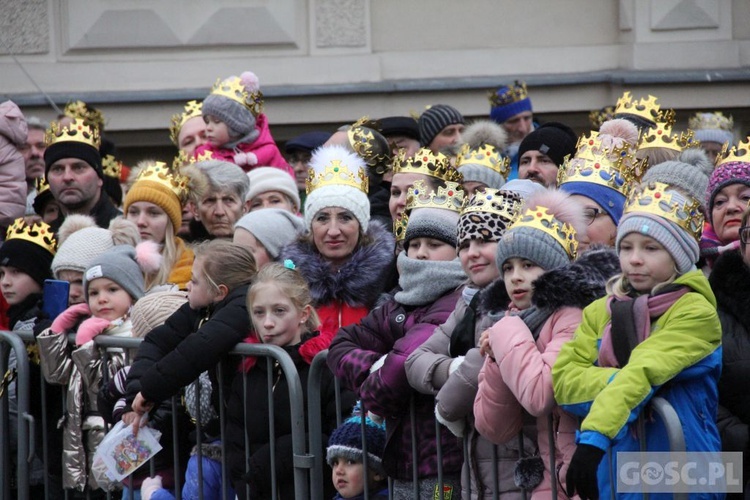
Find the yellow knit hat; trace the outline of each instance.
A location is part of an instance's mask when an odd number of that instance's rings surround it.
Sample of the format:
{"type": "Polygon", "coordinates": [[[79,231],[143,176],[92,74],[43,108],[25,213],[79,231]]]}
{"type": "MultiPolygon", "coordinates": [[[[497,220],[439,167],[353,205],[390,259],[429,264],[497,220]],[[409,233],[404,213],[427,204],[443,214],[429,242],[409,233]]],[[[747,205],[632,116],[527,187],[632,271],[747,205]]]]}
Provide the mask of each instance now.
{"type": "Polygon", "coordinates": [[[171,172],[163,162],[156,162],[147,167],[141,172],[133,185],[128,192],[124,204],[124,210],[126,214],[130,205],[136,202],[143,201],[153,203],[165,211],[172,223],[174,234],[179,230],[182,220],[182,200],[187,198],[187,179],[179,174],[171,172]]]}

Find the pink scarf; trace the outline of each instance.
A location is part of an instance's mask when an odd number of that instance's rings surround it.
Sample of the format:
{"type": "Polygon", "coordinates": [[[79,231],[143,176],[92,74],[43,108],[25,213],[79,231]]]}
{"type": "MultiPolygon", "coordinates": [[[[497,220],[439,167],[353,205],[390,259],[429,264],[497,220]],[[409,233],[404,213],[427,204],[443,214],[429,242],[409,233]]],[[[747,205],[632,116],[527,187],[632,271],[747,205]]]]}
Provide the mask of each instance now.
{"type": "Polygon", "coordinates": [[[677,300],[690,291],[688,287],[683,286],[676,290],[656,295],[642,295],[634,299],[617,299],[612,296],[607,299],[607,310],[610,315],[610,320],[605,327],[599,351],[598,365],[602,367],[620,367],[614,351],[612,340],[611,315],[612,314],[611,305],[614,300],[634,300],[633,315],[634,313],[638,345],[651,334],[651,319],[657,319],[669,309],[677,300]]]}

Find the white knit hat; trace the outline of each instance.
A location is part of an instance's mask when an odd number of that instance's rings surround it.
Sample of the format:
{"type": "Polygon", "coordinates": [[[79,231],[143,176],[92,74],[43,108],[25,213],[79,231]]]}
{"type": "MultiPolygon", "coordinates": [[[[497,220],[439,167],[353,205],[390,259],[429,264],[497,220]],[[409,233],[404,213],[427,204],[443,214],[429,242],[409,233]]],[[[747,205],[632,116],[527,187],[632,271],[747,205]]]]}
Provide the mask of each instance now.
{"type": "Polygon", "coordinates": [[[341,146],[333,145],[319,148],[313,153],[310,163],[310,168],[314,170],[313,185],[308,184],[308,193],[305,203],[304,215],[307,228],[311,228],[313,217],[322,209],[330,207],[339,207],[350,211],[357,219],[363,232],[367,232],[370,216],[370,203],[366,192],[343,180],[348,179],[352,184],[367,178],[365,162],[362,158],[341,146]],[[325,173],[325,178],[321,183],[320,179],[325,173]]]}
{"type": "Polygon", "coordinates": [[[247,175],[250,181],[250,188],[246,196],[248,202],[263,192],[277,191],[286,195],[291,201],[297,212],[301,208],[301,203],[297,186],[294,179],[287,172],[275,167],[258,167],[249,171],[247,175]]]}
{"type": "Polygon", "coordinates": [[[304,223],[301,218],[283,209],[265,208],[248,213],[238,220],[235,226],[235,232],[239,229],[245,230],[254,236],[264,247],[272,259],[276,260],[279,256],[283,247],[292,242],[304,232],[304,223]]]}

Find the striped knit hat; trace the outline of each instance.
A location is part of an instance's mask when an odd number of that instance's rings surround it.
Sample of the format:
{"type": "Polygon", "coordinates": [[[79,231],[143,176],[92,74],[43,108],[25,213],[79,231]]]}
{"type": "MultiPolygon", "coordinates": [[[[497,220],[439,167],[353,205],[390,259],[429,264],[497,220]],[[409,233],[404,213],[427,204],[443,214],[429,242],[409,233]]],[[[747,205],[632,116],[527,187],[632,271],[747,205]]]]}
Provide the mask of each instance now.
{"type": "MultiPolygon", "coordinates": [[[[326,458],[328,464],[333,467],[333,461],[337,458],[344,458],[353,460],[357,462],[363,462],[362,435],[362,416],[352,416],[333,431],[329,439],[326,458]]],[[[382,459],[384,452],[386,437],[384,425],[375,422],[369,418],[365,418],[365,436],[369,468],[385,477],[386,476],[383,466],[382,459]]]]}
{"type": "Polygon", "coordinates": [[[418,125],[421,144],[426,147],[429,146],[437,135],[447,126],[455,124],[465,124],[464,118],[460,112],[451,106],[443,104],[438,104],[430,107],[419,117],[418,125]]]}

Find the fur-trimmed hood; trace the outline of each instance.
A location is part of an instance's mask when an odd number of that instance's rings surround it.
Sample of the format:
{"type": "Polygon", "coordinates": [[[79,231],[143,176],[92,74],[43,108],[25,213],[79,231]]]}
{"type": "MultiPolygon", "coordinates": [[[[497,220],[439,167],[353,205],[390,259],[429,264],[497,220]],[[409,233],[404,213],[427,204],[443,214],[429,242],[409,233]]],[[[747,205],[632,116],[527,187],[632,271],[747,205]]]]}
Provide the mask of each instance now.
{"type": "MultiPolygon", "coordinates": [[[[619,259],[615,250],[608,247],[593,247],[580,255],[578,259],[565,266],[547,271],[533,283],[534,289],[532,304],[551,313],[563,307],[571,307],[584,308],[595,300],[604,296],[607,281],[620,271],[619,259]]],[[[479,293],[481,294],[479,311],[483,313],[497,313],[506,309],[510,303],[503,279],[499,277],[479,293]]]]}
{"type": "Polygon", "coordinates": [[[353,307],[372,307],[382,291],[388,276],[387,269],[392,265],[394,257],[394,238],[379,222],[371,221],[368,227],[367,234],[372,241],[370,244],[358,247],[346,263],[337,271],[333,271],[331,266],[314,247],[310,242],[299,240],[285,247],[279,260],[291,259],[310,287],[311,295],[316,306],[327,304],[334,300],[339,300],[353,307]]]}
{"type": "Polygon", "coordinates": [[[718,308],[731,314],[746,330],[750,331],[750,269],[744,262],[740,252],[732,251],[724,254],[716,261],[709,278],[709,282],[715,295],[718,308]]]}

